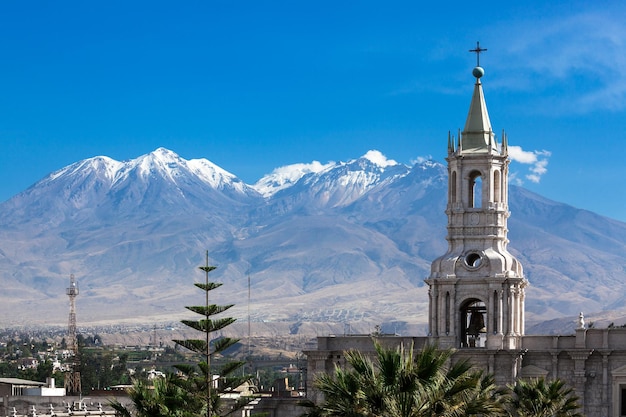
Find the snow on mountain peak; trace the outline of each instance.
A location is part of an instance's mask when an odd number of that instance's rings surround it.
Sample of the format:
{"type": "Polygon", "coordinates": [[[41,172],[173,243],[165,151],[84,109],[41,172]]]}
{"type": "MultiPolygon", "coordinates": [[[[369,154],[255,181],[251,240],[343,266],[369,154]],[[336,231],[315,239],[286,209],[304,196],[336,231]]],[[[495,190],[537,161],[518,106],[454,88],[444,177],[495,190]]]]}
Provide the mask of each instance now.
{"type": "MultiPolygon", "coordinates": [[[[161,147],[153,151],[147,155],[144,155],[144,158],[151,161],[153,163],[163,166],[163,165],[173,167],[180,165],[184,165],[185,161],[184,159],[174,152],[165,148],[161,147]]],[[[139,159],[143,157],[137,158],[139,159]]]]}
{"type": "Polygon", "coordinates": [[[246,185],[233,174],[212,163],[212,162],[206,159],[193,159],[185,162],[189,170],[201,179],[215,188],[221,188],[226,183],[231,184],[233,188],[237,189],[239,191],[243,192],[246,185]]]}
{"type": "Polygon", "coordinates": [[[333,161],[323,164],[318,161],[314,161],[310,163],[299,163],[276,168],[269,174],[265,176],[252,186],[265,197],[268,197],[283,189],[287,188],[296,183],[299,179],[308,174],[321,172],[336,165],[333,161]]]}
{"type": "Polygon", "coordinates": [[[394,160],[388,158],[378,150],[369,150],[366,154],[361,157],[366,159],[375,164],[381,167],[386,167],[391,166],[398,165],[398,162],[394,160]]]}
{"type": "Polygon", "coordinates": [[[71,181],[82,181],[81,178],[93,177],[105,182],[105,188],[115,190],[122,189],[130,183],[145,184],[151,183],[160,178],[168,182],[180,190],[188,188],[192,183],[199,181],[216,190],[229,190],[239,194],[246,194],[255,193],[251,188],[234,175],[205,159],[197,159],[187,160],[170,150],[161,147],[147,154],[121,162],[105,156],[98,156],[86,159],[75,163],[51,174],[44,181],[49,183],[71,178],[71,181]]]}
{"type": "Polygon", "coordinates": [[[245,184],[235,176],[206,159],[198,159],[186,160],[174,152],[166,148],[160,147],[150,153],[125,162],[120,174],[117,179],[120,180],[124,179],[128,174],[136,169],[141,177],[147,177],[157,172],[177,185],[179,178],[187,177],[187,173],[191,173],[195,176],[215,189],[219,189],[227,185],[241,192],[244,192],[245,184]]]}
{"type": "Polygon", "coordinates": [[[76,175],[81,172],[88,171],[94,172],[111,181],[113,181],[117,173],[124,164],[106,156],[98,156],[90,158],[72,164],[50,174],[43,181],[53,181],[60,177],[68,175],[76,175]]]}
{"type": "Polygon", "coordinates": [[[185,165],[185,160],[179,157],[176,153],[164,148],[159,148],[149,154],[143,155],[135,159],[128,161],[128,167],[137,168],[142,176],[148,176],[154,171],[159,171],[163,173],[172,180],[178,175],[181,167],[185,165]]]}

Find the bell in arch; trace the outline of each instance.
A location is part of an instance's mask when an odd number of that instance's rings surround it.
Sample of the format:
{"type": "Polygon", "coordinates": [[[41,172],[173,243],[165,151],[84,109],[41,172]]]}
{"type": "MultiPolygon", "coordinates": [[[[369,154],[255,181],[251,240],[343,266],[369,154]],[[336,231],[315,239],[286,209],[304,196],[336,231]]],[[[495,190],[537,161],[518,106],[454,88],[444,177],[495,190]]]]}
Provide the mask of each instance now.
{"type": "Polygon", "coordinates": [[[486,330],[483,313],[475,311],[471,312],[469,323],[467,329],[467,335],[477,336],[481,333],[486,333],[486,330]]]}

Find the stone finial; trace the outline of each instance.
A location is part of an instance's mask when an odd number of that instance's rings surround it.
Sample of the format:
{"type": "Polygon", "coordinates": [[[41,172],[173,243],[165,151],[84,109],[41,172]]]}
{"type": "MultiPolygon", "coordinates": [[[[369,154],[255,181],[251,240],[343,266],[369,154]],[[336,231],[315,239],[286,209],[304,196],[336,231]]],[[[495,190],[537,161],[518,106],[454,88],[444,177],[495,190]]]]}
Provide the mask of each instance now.
{"type": "Polygon", "coordinates": [[[580,312],[578,319],[578,329],[585,329],[585,325],[584,316],[583,312],[580,312]]]}

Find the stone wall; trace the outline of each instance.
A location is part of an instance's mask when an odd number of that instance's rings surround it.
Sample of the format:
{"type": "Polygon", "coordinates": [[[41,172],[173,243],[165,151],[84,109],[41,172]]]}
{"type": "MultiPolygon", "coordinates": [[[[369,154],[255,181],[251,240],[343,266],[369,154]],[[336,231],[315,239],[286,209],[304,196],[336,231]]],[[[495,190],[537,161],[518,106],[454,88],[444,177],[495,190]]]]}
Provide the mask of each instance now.
{"type": "MultiPolygon", "coordinates": [[[[512,384],[519,378],[545,377],[549,379],[560,378],[575,390],[583,407],[583,415],[590,417],[619,417],[626,414],[626,410],[620,410],[622,394],[626,397],[626,328],[602,329],[586,329],[582,328],[567,336],[526,336],[522,338],[521,348],[513,350],[491,350],[484,348],[462,348],[455,351],[454,360],[468,358],[474,365],[495,374],[496,382],[501,386],[512,384]]],[[[308,358],[307,379],[307,397],[318,403],[322,401],[321,395],[312,388],[316,375],[322,372],[333,372],[335,365],[345,365],[344,352],[349,349],[356,349],[374,355],[373,337],[368,335],[340,336],[319,337],[317,349],[305,352],[308,358]]],[[[404,337],[383,335],[375,338],[382,344],[391,347],[403,344],[408,347],[413,343],[417,350],[430,340],[426,337],[404,337]]]]}

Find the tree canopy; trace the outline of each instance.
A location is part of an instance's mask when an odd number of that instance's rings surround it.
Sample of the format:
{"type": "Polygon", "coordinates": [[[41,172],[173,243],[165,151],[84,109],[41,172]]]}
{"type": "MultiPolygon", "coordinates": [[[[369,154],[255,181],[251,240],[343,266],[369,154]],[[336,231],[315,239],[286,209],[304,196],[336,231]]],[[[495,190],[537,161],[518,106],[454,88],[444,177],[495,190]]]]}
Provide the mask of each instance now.
{"type": "Polygon", "coordinates": [[[315,388],[325,397],[320,405],[307,400],[301,403],[308,408],[307,417],[425,417],[496,416],[527,417],[579,417],[577,399],[572,390],[559,380],[547,382],[543,379],[528,381],[520,380],[513,387],[497,387],[494,376],[474,368],[468,360],[453,361],[454,350],[448,349],[442,350],[433,345],[427,345],[417,351],[412,347],[385,348],[375,341],[375,354],[371,355],[355,350],[345,351],[345,365],[336,364],[333,373],[320,373],[315,380],[315,388]]]}

